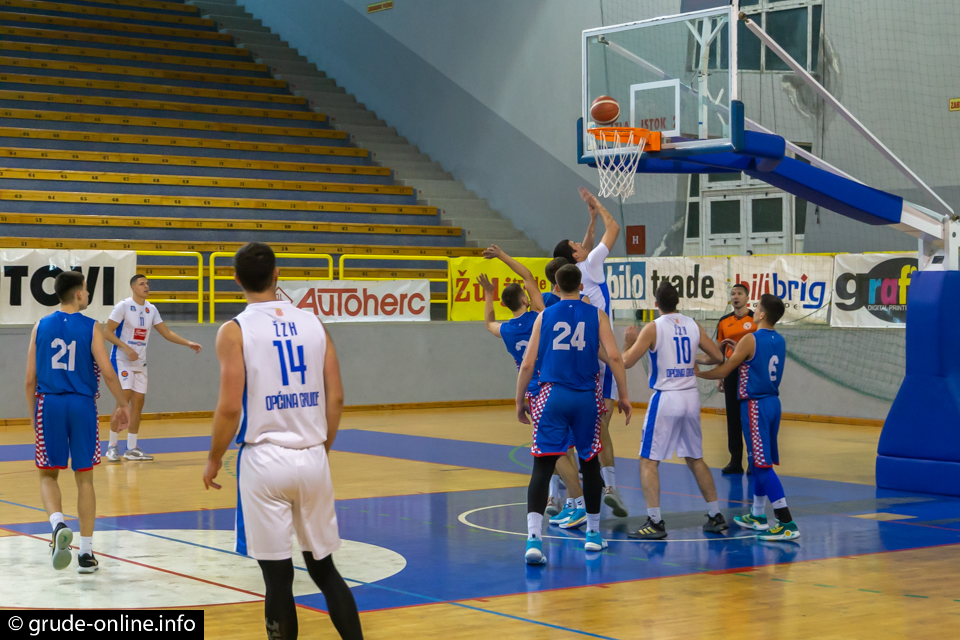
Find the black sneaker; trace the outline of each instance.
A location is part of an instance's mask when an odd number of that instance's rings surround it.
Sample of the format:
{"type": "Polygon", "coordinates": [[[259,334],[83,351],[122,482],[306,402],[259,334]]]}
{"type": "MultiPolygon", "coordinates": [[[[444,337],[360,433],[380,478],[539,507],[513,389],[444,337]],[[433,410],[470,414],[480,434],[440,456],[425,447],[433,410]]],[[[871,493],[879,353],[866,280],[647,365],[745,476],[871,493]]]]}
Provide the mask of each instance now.
{"type": "Polygon", "coordinates": [[[58,524],[53,533],[50,545],[51,547],[52,563],[54,570],[60,570],[64,569],[71,564],[72,558],[72,554],[70,546],[73,538],[73,532],[62,522],[58,524]]]}
{"type": "Polygon", "coordinates": [[[731,462],[721,470],[721,473],[725,475],[740,475],[744,473],[743,467],[732,462],[731,462]]]}
{"type": "Polygon", "coordinates": [[[98,561],[92,553],[80,555],[78,558],[78,573],[85,574],[93,573],[98,570],[98,561]]]}
{"type": "Polygon", "coordinates": [[[703,527],[704,532],[715,533],[720,533],[730,528],[721,512],[715,516],[711,516],[707,515],[708,521],[703,527]]]}
{"type": "Polygon", "coordinates": [[[665,521],[661,520],[659,523],[655,523],[648,517],[645,523],[638,531],[629,533],[628,537],[632,539],[645,540],[660,540],[667,537],[667,533],[665,527],[665,521]]]}

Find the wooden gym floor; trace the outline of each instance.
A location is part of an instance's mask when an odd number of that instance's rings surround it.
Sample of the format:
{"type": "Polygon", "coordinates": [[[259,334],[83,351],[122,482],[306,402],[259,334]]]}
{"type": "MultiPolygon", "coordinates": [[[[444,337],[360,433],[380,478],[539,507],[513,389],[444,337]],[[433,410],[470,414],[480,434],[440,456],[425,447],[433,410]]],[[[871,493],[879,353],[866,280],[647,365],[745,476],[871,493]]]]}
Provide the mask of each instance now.
{"type": "MultiPolygon", "coordinates": [[[[526,487],[530,465],[528,428],[515,422],[511,408],[495,408],[347,413],[331,459],[344,547],[335,558],[354,590],[367,638],[639,638],[724,638],[752,628],[793,638],[946,637],[954,633],[960,614],[960,582],[954,570],[960,560],[960,499],[877,490],[872,483],[878,428],[786,422],[781,431],[781,477],[803,537],[797,543],[762,543],[743,529],[708,538],[700,529],[706,508],[687,469],[676,460],[661,467],[662,505],[670,536],[666,542],[628,542],[625,534],[646,518],[636,460],[643,412],[628,426],[613,418],[618,483],[632,515],[615,520],[605,506],[602,527],[611,547],[602,554],[584,554],[581,531],[547,530],[547,566],[529,569],[523,562],[526,487]]],[[[49,527],[42,509],[33,458],[33,434],[29,427],[0,427],[0,558],[5,568],[0,587],[0,607],[48,607],[53,596],[63,608],[203,607],[206,638],[263,638],[262,583],[255,561],[232,554],[236,449],[227,456],[221,492],[205,491],[200,478],[208,443],[209,421],[145,421],[140,442],[156,462],[103,464],[95,470],[99,518],[94,544],[102,569],[90,577],[49,567],[49,527]]],[[[706,461],[714,468],[722,509],[729,519],[748,508],[752,497],[748,477],[721,476],[717,470],[727,461],[724,417],[703,415],[706,461]]],[[[300,570],[295,581],[302,637],[336,637],[316,588],[300,570]]],[[[70,471],[61,474],[65,513],[75,514],[75,491],[70,471]]]]}

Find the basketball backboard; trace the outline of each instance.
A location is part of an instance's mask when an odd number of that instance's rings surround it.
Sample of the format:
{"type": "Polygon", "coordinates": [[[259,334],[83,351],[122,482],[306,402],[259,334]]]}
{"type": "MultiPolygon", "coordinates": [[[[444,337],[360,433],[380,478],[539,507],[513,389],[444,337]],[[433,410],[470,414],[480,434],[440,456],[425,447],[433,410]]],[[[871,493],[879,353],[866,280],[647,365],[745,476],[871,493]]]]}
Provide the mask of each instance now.
{"type": "Polygon", "coordinates": [[[666,157],[732,149],[737,133],[730,128],[739,126],[736,118],[731,118],[731,101],[735,99],[735,43],[730,40],[736,29],[730,29],[736,18],[730,5],[718,8],[583,31],[583,125],[579,134],[583,142],[582,162],[591,163],[602,151],[598,151],[588,130],[599,125],[593,122],[590,112],[592,103],[601,96],[612,96],[620,104],[620,116],[613,126],[638,127],[661,133],[661,151],[656,155],[666,157]]]}

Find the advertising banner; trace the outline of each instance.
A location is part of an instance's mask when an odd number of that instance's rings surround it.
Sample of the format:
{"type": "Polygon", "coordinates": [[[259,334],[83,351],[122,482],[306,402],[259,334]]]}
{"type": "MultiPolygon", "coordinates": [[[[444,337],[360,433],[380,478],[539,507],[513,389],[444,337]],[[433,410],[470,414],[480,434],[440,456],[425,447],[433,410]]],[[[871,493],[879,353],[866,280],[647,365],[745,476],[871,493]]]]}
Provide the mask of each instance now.
{"type": "Polygon", "coordinates": [[[277,293],[278,299],[289,301],[298,308],[308,310],[327,322],[430,321],[430,289],[428,280],[357,281],[343,280],[321,280],[317,281],[280,281],[277,293]]]}
{"type": "Polygon", "coordinates": [[[907,295],[912,273],[918,269],[917,253],[905,253],[899,254],[840,254],[835,257],[834,276],[834,300],[831,327],[905,327],[907,295]]]}
{"type": "Polygon", "coordinates": [[[672,257],[668,258],[654,258],[608,259],[604,266],[612,309],[655,309],[655,291],[662,281],[669,281],[676,287],[680,295],[680,311],[702,310],[709,311],[723,311],[727,305],[727,259],[723,257],[672,257]]]}
{"type": "Polygon", "coordinates": [[[2,271],[0,282],[0,324],[33,324],[56,309],[60,302],[54,292],[54,282],[57,275],[66,270],[80,271],[85,277],[89,298],[89,306],[85,314],[101,322],[105,322],[116,303],[129,296],[129,281],[136,273],[137,264],[136,253],[132,251],[69,250],[39,249],[0,249],[0,264],[2,271]]]}
{"type": "Polygon", "coordinates": [[[832,278],[835,259],[831,256],[805,255],[785,255],[780,256],[738,256],[730,258],[731,285],[743,284],[749,288],[750,308],[755,311],[761,295],[767,293],[775,295],[783,300],[785,308],[784,322],[801,321],[825,325],[828,320],[828,312],[832,294],[832,278]]]}
{"type": "MultiPolygon", "coordinates": [[[[500,303],[500,296],[506,286],[515,282],[522,284],[522,280],[500,260],[474,257],[452,258],[450,264],[453,297],[452,312],[452,321],[483,321],[484,301],[484,292],[478,281],[479,275],[485,274],[490,278],[496,289],[494,304],[497,321],[505,321],[511,319],[512,313],[500,303]]],[[[541,293],[547,293],[552,287],[545,277],[545,268],[551,258],[517,258],[518,262],[530,269],[536,279],[541,293]]]]}

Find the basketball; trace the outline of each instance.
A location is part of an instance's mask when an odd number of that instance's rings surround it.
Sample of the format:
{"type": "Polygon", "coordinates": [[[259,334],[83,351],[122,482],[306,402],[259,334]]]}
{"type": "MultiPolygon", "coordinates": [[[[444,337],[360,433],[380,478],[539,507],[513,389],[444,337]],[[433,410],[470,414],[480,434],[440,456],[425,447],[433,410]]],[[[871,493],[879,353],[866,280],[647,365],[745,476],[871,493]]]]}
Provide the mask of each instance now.
{"type": "Polygon", "coordinates": [[[618,118],[620,114],[620,106],[614,98],[604,95],[595,99],[592,103],[590,113],[592,118],[597,125],[608,125],[614,123],[618,118]]]}

